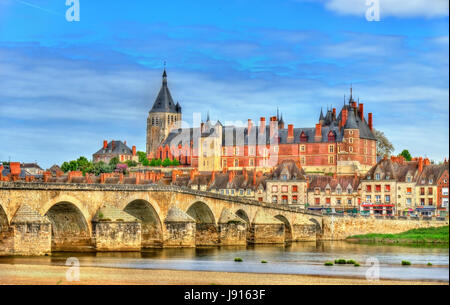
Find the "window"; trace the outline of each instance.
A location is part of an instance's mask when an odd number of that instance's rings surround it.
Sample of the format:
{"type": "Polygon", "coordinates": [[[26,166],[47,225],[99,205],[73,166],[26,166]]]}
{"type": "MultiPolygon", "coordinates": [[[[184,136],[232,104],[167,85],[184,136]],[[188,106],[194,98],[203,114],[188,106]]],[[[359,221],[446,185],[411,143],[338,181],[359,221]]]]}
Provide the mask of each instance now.
{"type": "Polygon", "coordinates": [[[385,190],[386,192],[390,192],[390,185],[385,185],[385,190]]]}
{"type": "Polygon", "coordinates": [[[287,204],[288,202],[288,196],[287,195],[283,195],[282,198],[282,204],[287,204]]]}
{"type": "Polygon", "coordinates": [[[281,187],[282,193],[287,193],[288,191],[288,186],[284,185],[281,187]]]}
{"type": "Polygon", "coordinates": [[[315,203],[316,205],[320,205],[320,198],[315,198],[315,203]]]}
{"type": "Polygon", "coordinates": [[[301,164],[306,164],[306,158],[302,156],[300,159],[301,159],[301,162],[300,160],[301,164]]]}
{"type": "Polygon", "coordinates": [[[327,197],[326,200],[326,204],[328,204],[328,206],[331,202],[331,198],[327,197]]]}
{"type": "Polygon", "coordinates": [[[299,186],[296,185],[292,186],[292,192],[298,192],[298,187],[299,186]]]}
{"type": "Polygon", "coordinates": [[[349,138],[349,143],[353,143],[353,138],[349,138]]]}
{"type": "Polygon", "coordinates": [[[423,206],[425,205],[425,200],[426,199],[422,198],[420,200],[420,205],[423,206]]]}
{"type": "Polygon", "coordinates": [[[342,190],[339,186],[337,189],[336,187],[336,192],[337,194],[341,194],[342,192],[342,190]]]}
{"type": "Polygon", "coordinates": [[[348,199],[347,201],[348,205],[352,205],[352,199],[348,199]]]}
{"type": "Polygon", "coordinates": [[[249,166],[254,166],[254,159],[249,159],[249,166]]]}
{"type": "Polygon", "coordinates": [[[369,192],[371,192],[372,191],[371,186],[372,185],[367,185],[366,187],[366,191],[369,192]]]}
{"type": "Polygon", "coordinates": [[[277,203],[278,199],[279,198],[275,195],[273,196],[272,197],[272,203],[277,203]]]}
{"type": "Polygon", "coordinates": [[[341,200],[339,197],[336,201],[337,205],[340,205],[341,204],[341,200]]]}
{"type": "Polygon", "coordinates": [[[380,195],[376,195],[375,198],[375,199],[377,203],[381,202],[381,196],[380,195]]]}
{"type": "Polygon", "coordinates": [[[447,196],[448,196],[448,188],[442,188],[442,195],[447,196]]]}
{"type": "Polygon", "coordinates": [[[285,181],[287,180],[287,175],[282,175],[282,180],[285,181]]]}
{"type": "Polygon", "coordinates": [[[300,152],[305,152],[305,145],[300,145],[300,152]]]}
{"type": "Polygon", "coordinates": [[[231,191],[231,195],[234,195],[235,194],[235,190],[233,188],[231,191]]]}
{"type": "Polygon", "coordinates": [[[334,153],[334,146],[333,145],[329,145],[328,150],[329,153],[334,153]]]}
{"type": "Polygon", "coordinates": [[[411,194],[412,192],[412,188],[411,187],[407,187],[407,191],[406,192],[407,194],[411,194]]]}
{"type": "Polygon", "coordinates": [[[420,195],[425,195],[425,188],[421,187],[420,190],[420,195]]]}
{"type": "Polygon", "coordinates": [[[249,188],[247,191],[247,195],[251,195],[251,190],[249,188]]]}
{"type": "Polygon", "coordinates": [[[366,202],[371,202],[371,195],[366,195],[366,202]]]}
{"type": "Polygon", "coordinates": [[[238,155],[239,153],[239,147],[234,147],[234,155],[238,155]]]}
{"type": "Polygon", "coordinates": [[[278,186],[274,185],[272,187],[272,192],[278,192],[278,186]]]}
{"type": "Polygon", "coordinates": [[[295,204],[296,204],[298,199],[296,198],[298,198],[297,195],[293,195],[292,198],[292,203],[295,204]]]}
{"type": "Polygon", "coordinates": [[[407,176],[406,180],[407,182],[411,182],[412,178],[409,176],[407,176]]]}
{"type": "Polygon", "coordinates": [[[328,158],[328,162],[329,164],[333,164],[334,162],[334,156],[329,156],[328,158]]]}
{"type": "Polygon", "coordinates": [[[429,198],[428,201],[428,205],[432,206],[433,204],[433,198],[429,198]]]}
{"type": "Polygon", "coordinates": [[[433,188],[429,187],[431,188],[428,188],[428,194],[431,195],[433,194],[433,188]]]}
{"type": "Polygon", "coordinates": [[[234,161],[234,167],[239,167],[239,161],[240,160],[236,159],[234,161]]]}
{"type": "Polygon", "coordinates": [[[380,180],[380,174],[378,173],[375,174],[375,179],[378,180],[380,180]]]}
{"type": "Polygon", "coordinates": [[[377,192],[381,192],[381,185],[376,185],[375,188],[376,193],[377,192]]]}
{"type": "Polygon", "coordinates": [[[349,152],[353,152],[353,147],[351,145],[349,148],[349,152]]]}
{"type": "Polygon", "coordinates": [[[446,207],[444,208],[448,207],[448,203],[449,199],[447,198],[443,198],[442,201],[442,207],[446,207]]]}
{"type": "Polygon", "coordinates": [[[411,198],[407,198],[406,201],[407,205],[411,205],[412,201],[412,199],[411,198]]]}
{"type": "Polygon", "coordinates": [[[250,147],[249,152],[250,155],[253,156],[255,155],[255,148],[254,147],[250,147]]]}
{"type": "Polygon", "coordinates": [[[429,180],[429,184],[432,184],[433,182],[433,178],[430,178],[429,180]]]}
{"type": "Polygon", "coordinates": [[[385,195],[385,202],[388,203],[390,202],[390,195],[385,195]]]}
{"type": "Polygon", "coordinates": [[[240,189],[242,190],[239,190],[239,193],[241,196],[244,195],[244,190],[240,189]]]}
{"type": "Polygon", "coordinates": [[[319,188],[315,188],[314,190],[314,194],[318,195],[319,193],[320,195],[320,189],[319,188]]]}

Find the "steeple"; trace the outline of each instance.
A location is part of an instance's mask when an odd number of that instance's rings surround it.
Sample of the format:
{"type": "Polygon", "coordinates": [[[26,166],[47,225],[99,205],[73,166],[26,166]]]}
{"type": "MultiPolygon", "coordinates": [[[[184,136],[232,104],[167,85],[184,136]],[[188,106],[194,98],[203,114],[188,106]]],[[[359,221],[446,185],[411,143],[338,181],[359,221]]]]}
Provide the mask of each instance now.
{"type": "Polygon", "coordinates": [[[165,68],[162,75],[162,86],[150,112],[176,113],[177,113],[177,108],[171,96],[167,83],[167,73],[165,68]]]}
{"type": "Polygon", "coordinates": [[[323,123],[324,119],[323,110],[321,106],[320,118],[319,116],[319,122],[322,121],[323,123]]]}

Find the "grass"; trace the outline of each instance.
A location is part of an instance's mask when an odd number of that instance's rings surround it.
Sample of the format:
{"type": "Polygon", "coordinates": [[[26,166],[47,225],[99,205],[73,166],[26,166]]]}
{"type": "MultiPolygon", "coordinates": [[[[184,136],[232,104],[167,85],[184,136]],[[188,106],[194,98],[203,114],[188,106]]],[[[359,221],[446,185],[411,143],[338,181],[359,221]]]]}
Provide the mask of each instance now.
{"type": "Polygon", "coordinates": [[[233,260],[236,262],[243,262],[243,259],[239,257],[237,257],[233,260]]]}
{"type": "Polygon", "coordinates": [[[411,265],[411,262],[404,260],[402,260],[401,265],[403,266],[407,266],[411,265]]]}
{"type": "Polygon", "coordinates": [[[396,234],[379,234],[373,233],[362,235],[356,235],[348,237],[347,240],[353,241],[364,242],[374,242],[397,243],[449,243],[449,226],[443,226],[441,227],[435,227],[414,229],[404,232],[396,234]]]}
{"type": "Polygon", "coordinates": [[[328,266],[333,266],[334,265],[333,262],[325,262],[325,264],[323,265],[328,266]]]}

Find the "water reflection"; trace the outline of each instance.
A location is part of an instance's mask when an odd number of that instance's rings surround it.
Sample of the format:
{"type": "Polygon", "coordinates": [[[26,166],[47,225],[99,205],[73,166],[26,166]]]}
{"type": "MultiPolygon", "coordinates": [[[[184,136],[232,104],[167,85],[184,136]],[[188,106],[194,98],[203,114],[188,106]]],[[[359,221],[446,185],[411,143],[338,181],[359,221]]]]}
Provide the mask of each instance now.
{"type": "Polygon", "coordinates": [[[242,272],[269,273],[281,273],[364,277],[367,269],[364,265],[367,259],[376,258],[380,263],[380,274],[381,278],[404,279],[422,279],[448,281],[449,250],[448,246],[439,248],[382,245],[376,244],[359,244],[344,242],[304,242],[285,245],[256,245],[236,247],[229,246],[223,247],[148,249],[141,252],[117,252],[75,253],[63,252],[41,257],[0,257],[0,263],[17,264],[64,265],[66,258],[75,256],[79,259],[81,266],[92,266],[143,269],[167,269],[242,272]],[[350,265],[328,267],[324,266],[324,262],[340,258],[357,260],[362,266],[358,268],[350,265]],[[402,260],[409,260],[413,265],[409,267],[399,266],[402,260]],[[242,257],[244,263],[234,263],[234,257],[242,257]],[[428,262],[433,263],[433,267],[426,266],[428,262]],[[261,264],[262,260],[268,261],[268,264],[261,264]]]}

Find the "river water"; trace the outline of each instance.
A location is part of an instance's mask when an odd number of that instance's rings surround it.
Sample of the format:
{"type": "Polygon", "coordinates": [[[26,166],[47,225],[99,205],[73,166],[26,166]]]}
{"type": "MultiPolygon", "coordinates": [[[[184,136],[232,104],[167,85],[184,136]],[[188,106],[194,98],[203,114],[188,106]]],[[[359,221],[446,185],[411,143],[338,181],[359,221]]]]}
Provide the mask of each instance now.
{"type": "Polygon", "coordinates": [[[28,264],[51,265],[65,265],[67,257],[76,257],[79,261],[81,266],[124,268],[137,269],[159,269],[238,272],[297,274],[364,278],[375,279],[378,275],[380,279],[427,280],[449,282],[449,250],[448,245],[441,247],[423,247],[371,244],[357,244],[345,242],[299,242],[284,246],[264,245],[241,247],[234,247],[178,249],[153,249],[140,252],[76,253],[54,253],[50,256],[36,257],[0,257],[0,264],[28,264]],[[345,265],[324,266],[325,261],[333,261],[340,258],[356,260],[361,266],[345,265]],[[400,266],[403,259],[411,262],[412,266],[400,266]],[[235,257],[241,257],[244,262],[234,262],[235,257]],[[260,263],[263,259],[268,263],[260,263]],[[432,267],[426,264],[432,262],[432,267]]]}

